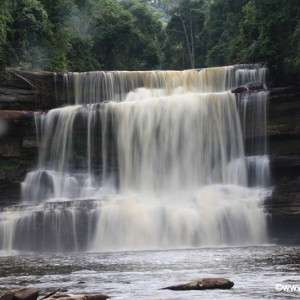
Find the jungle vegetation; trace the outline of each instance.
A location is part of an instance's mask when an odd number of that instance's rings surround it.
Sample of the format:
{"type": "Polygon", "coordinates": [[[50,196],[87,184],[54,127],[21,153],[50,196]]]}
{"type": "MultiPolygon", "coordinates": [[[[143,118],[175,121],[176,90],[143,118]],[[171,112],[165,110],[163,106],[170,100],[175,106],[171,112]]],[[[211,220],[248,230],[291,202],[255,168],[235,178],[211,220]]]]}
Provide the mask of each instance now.
{"type": "Polygon", "coordinates": [[[186,69],[245,63],[265,63],[271,70],[274,80],[296,84],[300,82],[300,2],[292,0],[132,0],[0,0],[0,66],[2,70],[9,66],[56,71],[120,70],[186,69]]]}

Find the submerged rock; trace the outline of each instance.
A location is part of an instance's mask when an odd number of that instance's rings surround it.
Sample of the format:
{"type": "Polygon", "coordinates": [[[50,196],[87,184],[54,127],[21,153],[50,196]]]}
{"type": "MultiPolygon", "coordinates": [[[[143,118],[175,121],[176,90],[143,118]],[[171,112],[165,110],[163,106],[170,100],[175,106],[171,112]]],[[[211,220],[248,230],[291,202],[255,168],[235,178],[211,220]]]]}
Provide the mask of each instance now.
{"type": "Polygon", "coordinates": [[[190,290],[195,290],[216,289],[229,289],[233,287],[234,283],[228,279],[222,278],[204,278],[202,279],[198,279],[187,283],[163,288],[164,289],[175,290],[179,291],[190,290]]]}

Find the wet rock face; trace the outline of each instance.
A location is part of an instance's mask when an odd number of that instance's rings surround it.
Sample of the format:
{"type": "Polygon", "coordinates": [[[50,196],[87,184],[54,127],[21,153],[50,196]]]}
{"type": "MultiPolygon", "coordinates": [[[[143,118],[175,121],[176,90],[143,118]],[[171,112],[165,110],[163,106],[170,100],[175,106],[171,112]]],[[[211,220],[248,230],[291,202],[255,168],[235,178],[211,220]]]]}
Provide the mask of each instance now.
{"type": "Polygon", "coordinates": [[[9,179],[15,179],[17,180],[24,176],[23,172],[37,160],[37,145],[35,124],[32,111],[0,111],[0,119],[4,125],[3,126],[4,128],[0,137],[0,180],[9,179]]]}
{"type": "Polygon", "coordinates": [[[37,158],[37,144],[35,124],[32,111],[24,111],[0,110],[0,207],[17,203],[20,198],[21,184],[28,170],[29,170],[35,166],[37,158]]]}
{"type": "Polygon", "coordinates": [[[269,230],[271,241],[280,244],[300,244],[299,228],[300,226],[300,177],[292,180],[282,180],[279,184],[275,186],[272,194],[265,202],[265,210],[268,214],[268,218],[269,230]]]}
{"type": "Polygon", "coordinates": [[[285,88],[274,88],[270,90],[269,105],[269,118],[268,125],[269,149],[271,173],[272,178],[271,185],[273,188],[273,193],[265,202],[265,209],[269,216],[268,220],[270,233],[272,241],[284,244],[300,244],[300,239],[298,229],[300,225],[300,87],[289,87],[285,88]]]}
{"type": "MultiPolygon", "coordinates": [[[[56,107],[56,82],[54,79],[56,73],[42,71],[26,70],[18,68],[6,68],[6,74],[7,78],[0,77],[0,110],[27,110],[48,109],[56,107]]],[[[62,85],[62,76],[60,76],[59,85],[62,85]]]]}
{"type": "Polygon", "coordinates": [[[38,90],[21,78],[13,75],[10,75],[8,79],[0,78],[0,110],[11,109],[32,109],[36,108],[36,105],[39,101],[41,96],[38,90]]]}
{"type": "Polygon", "coordinates": [[[274,186],[282,184],[289,180],[296,180],[300,175],[300,113],[300,87],[284,88],[270,90],[269,107],[269,117],[267,130],[269,139],[269,153],[271,162],[272,182],[274,186]]]}

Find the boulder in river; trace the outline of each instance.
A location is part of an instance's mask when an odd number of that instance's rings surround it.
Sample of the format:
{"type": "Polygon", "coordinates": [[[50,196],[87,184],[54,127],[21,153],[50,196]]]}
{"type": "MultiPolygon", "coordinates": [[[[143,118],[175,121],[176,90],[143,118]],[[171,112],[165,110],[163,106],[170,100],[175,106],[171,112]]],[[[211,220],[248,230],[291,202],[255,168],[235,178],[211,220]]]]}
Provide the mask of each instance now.
{"type": "Polygon", "coordinates": [[[39,294],[38,289],[33,287],[29,287],[31,288],[24,288],[11,290],[1,296],[0,300],[35,300],[38,298],[39,294]]]}
{"type": "Polygon", "coordinates": [[[176,291],[195,290],[216,289],[229,289],[233,287],[234,283],[228,279],[222,278],[205,278],[201,279],[198,279],[187,283],[163,288],[163,289],[167,289],[176,291]]]}

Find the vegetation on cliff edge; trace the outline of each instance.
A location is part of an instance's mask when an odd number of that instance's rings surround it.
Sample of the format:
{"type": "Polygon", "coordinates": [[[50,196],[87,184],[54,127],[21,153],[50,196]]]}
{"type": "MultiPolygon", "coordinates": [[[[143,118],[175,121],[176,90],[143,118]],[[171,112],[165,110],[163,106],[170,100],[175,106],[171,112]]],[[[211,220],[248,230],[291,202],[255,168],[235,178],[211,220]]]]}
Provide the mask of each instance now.
{"type": "Polygon", "coordinates": [[[2,0],[0,4],[0,68],[11,66],[30,68],[36,68],[53,71],[124,70],[177,69],[198,68],[239,63],[261,62],[269,66],[276,81],[286,80],[293,84],[300,82],[300,2],[292,0],[139,0],[2,0]]]}

